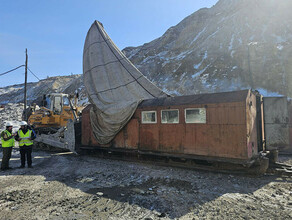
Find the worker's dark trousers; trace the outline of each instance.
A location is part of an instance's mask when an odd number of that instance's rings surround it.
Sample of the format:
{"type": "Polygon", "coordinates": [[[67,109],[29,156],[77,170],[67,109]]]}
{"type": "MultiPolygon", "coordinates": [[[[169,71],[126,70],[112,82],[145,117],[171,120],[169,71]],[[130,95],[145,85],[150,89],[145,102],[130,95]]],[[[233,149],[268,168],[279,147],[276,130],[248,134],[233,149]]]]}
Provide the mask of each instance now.
{"type": "Polygon", "coordinates": [[[32,152],[32,145],[28,146],[20,146],[21,162],[21,166],[25,166],[25,163],[27,157],[27,162],[28,166],[31,166],[32,164],[32,160],[31,156],[32,152]]]}
{"type": "Polygon", "coordinates": [[[9,161],[11,157],[12,147],[2,147],[3,153],[2,161],[1,165],[1,169],[4,170],[8,168],[9,168],[9,161]]]}

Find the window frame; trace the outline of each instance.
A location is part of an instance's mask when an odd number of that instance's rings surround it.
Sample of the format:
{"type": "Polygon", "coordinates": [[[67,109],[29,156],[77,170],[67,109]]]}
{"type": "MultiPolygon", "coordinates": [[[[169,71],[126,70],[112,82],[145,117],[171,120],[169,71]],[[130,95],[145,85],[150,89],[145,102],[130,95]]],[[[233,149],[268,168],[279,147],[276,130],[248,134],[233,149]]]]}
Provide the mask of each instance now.
{"type": "Polygon", "coordinates": [[[63,109],[63,99],[61,95],[55,95],[53,99],[53,106],[52,104],[53,108],[52,106],[54,112],[57,114],[61,114],[63,109]],[[56,111],[57,108],[56,107],[58,104],[60,107],[60,111],[56,111]],[[57,97],[60,101],[60,103],[56,102],[57,101],[56,99],[57,97]]]}
{"type": "Polygon", "coordinates": [[[63,96],[62,99],[62,105],[65,106],[69,106],[70,108],[70,101],[69,97],[65,96],[63,96]],[[68,104],[65,104],[65,100],[69,101],[68,102],[68,104]]]}
{"type": "Polygon", "coordinates": [[[202,107],[204,108],[185,108],[184,111],[185,115],[184,113],[185,120],[185,123],[188,124],[207,124],[207,112],[206,108],[202,107]],[[205,109],[205,122],[187,122],[187,116],[186,118],[187,114],[186,115],[188,109],[189,110],[197,110],[197,109],[201,110],[199,109],[205,109]]]}
{"type": "Polygon", "coordinates": [[[156,110],[152,110],[150,111],[141,111],[141,123],[144,124],[157,124],[157,111],[156,110]],[[155,113],[155,122],[147,122],[143,121],[143,113],[155,113]]]}
{"type": "Polygon", "coordinates": [[[180,118],[179,109],[164,109],[166,110],[161,110],[161,124],[179,124],[180,120],[180,118]],[[178,122],[172,122],[174,123],[167,122],[163,122],[162,120],[163,116],[162,118],[162,112],[164,111],[177,111],[178,113],[178,122]]]}

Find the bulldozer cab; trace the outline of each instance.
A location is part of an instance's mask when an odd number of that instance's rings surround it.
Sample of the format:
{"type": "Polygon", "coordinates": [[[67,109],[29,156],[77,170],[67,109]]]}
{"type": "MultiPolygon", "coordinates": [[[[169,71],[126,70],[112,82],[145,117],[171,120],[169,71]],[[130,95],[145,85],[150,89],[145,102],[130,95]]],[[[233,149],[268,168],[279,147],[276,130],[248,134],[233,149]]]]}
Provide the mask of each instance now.
{"type": "Polygon", "coordinates": [[[63,107],[67,107],[70,108],[70,102],[69,98],[67,94],[57,93],[53,93],[49,95],[44,95],[43,103],[44,102],[43,106],[55,113],[56,114],[61,114],[63,110],[63,107]]]}

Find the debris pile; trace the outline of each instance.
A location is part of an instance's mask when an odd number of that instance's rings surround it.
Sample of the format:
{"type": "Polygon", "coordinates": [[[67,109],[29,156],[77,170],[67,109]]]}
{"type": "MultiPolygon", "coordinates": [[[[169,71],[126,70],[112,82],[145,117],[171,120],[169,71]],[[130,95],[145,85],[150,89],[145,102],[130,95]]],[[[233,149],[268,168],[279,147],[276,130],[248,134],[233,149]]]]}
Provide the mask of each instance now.
{"type": "Polygon", "coordinates": [[[14,132],[16,132],[18,130],[20,121],[22,120],[22,114],[24,106],[24,104],[22,103],[9,103],[0,107],[0,131],[4,130],[5,128],[5,123],[9,121],[14,124],[13,131],[14,132]]]}

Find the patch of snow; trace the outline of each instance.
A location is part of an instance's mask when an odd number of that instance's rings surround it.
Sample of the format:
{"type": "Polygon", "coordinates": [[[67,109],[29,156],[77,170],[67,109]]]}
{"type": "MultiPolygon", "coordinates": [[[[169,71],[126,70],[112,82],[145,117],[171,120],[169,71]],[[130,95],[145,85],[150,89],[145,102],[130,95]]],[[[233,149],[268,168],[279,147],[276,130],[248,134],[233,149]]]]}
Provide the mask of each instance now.
{"type": "Polygon", "coordinates": [[[235,51],[233,49],[230,54],[232,58],[233,58],[235,51]]]}
{"type": "Polygon", "coordinates": [[[204,87],[208,87],[207,88],[211,86],[210,84],[207,84],[207,78],[209,77],[209,73],[204,74],[201,78],[201,82],[206,86],[204,87]]]}
{"type": "Polygon", "coordinates": [[[222,197],[231,198],[229,199],[237,200],[241,198],[243,196],[241,194],[237,193],[224,193],[226,194],[222,195],[222,197]]]}
{"type": "Polygon", "coordinates": [[[220,28],[218,27],[216,31],[207,37],[205,41],[209,40],[208,39],[213,37],[219,32],[220,28]]]}
{"type": "Polygon", "coordinates": [[[172,90],[171,93],[172,95],[181,96],[182,94],[176,90],[172,90]]]}
{"type": "Polygon", "coordinates": [[[235,13],[229,16],[225,17],[224,17],[220,20],[219,20],[217,24],[219,24],[226,20],[230,19],[235,16],[238,12],[235,12],[235,13]]]}
{"type": "Polygon", "coordinates": [[[202,64],[204,61],[204,60],[208,58],[208,53],[206,49],[203,59],[202,57],[202,59],[200,63],[196,64],[192,67],[194,67],[194,69],[199,69],[199,68],[202,64]]]}
{"type": "Polygon", "coordinates": [[[130,59],[138,53],[139,50],[140,52],[140,48],[136,48],[138,49],[133,49],[135,50],[131,51],[131,53],[128,58],[129,59],[130,59]]]}
{"type": "Polygon", "coordinates": [[[199,76],[206,71],[206,70],[210,65],[211,64],[208,65],[203,69],[198,72],[197,72],[191,76],[193,79],[199,76]]]}
{"type": "Polygon", "coordinates": [[[241,37],[239,38],[238,39],[239,44],[242,44],[243,42],[241,37]]]}
{"type": "Polygon", "coordinates": [[[233,50],[234,34],[232,34],[232,37],[230,41],[228,49],[229,49],[229,51],[233,50]]]}
{"type": "Polygon", "coordinates": [[[263,88],[256,88],[256,90],[258,90],[262,96],[263,95],[265,97],[270,97],[268,96],[272,97],[270,96],[275,97],[280,97],[285,96],[277,92],[272,92],[267,90],[263,88]]]}
{"type": "Polygon", "coordinates": [[[170,60],[167,60],[162,63],[162,67],[163,67],[167,64],[171,62],[170,60]]]}
{"type": "MultiPolygon", "coordinates": [[[[150,62],[148,61],[152,59],[159,58],[161,60],[165,60],[169,61],[167,60],[169,59],[164,56],[167,54],[167,51],[163,51],[157,54],[158,55],[150,56],[146,57],[141,63],[145,63],[150,62]]],[[[145,58],[145,55],[144,56],[145,58]]]]}
{"type": "Polygon", "coordinates": [[[0,95],[9,93],[9,94],[13,92],[16,92],[24,88],[23,87],[22,85],[15,85],[17,86],[13,86],[9,87],[11,86],[8,87],[0,88],[0,95]]]}
{"type": "MultiPolygon", "coordinates": [[[[158,54],[160,59],[165,61],[162,63],[162,67],[163,67],[167,64],[171,62],[173,60],[181,60],[187,55],[193,52],[194,51],[185,51],[175,56],[169,57],[165,57],[161,55],[166,55],[167,52],[162,52],[159,54],[158,54]]],[[[150,58],[154,58],[158,55],[149,57],[145,58],[147,59],[147,62],[150,58]]],[[[144,60],[142,63],[143,63],[146,61],[144,60]]]]}
{"type": "Polygon", "coordinates": [[[196,35],[194,39],[192,40],[191,44],[193,44],[196,40],[197,42],[197,40],[206,29],[206,27],[204,27],[204,29],[196,35]]]}
{"type": "Polygon", "coordinates": [[[277,44],[277,49],[281,51],[282,49],[283,51],[284,46],[280,44],[278,46],[277,44]]]}
{"type": "Polygon", "coordinates": [[[206,49],[204,56],[204,59],[207,59],[208,57],[208,53],[206,49]]]}
{"type": "Polygon", "coordinates": [[[187,55],[193,51],[186,51],[184,52],[183,52],[176,56],[171,58],[172,60],[173,58],[177,60],[181,60],[187,55]]]}
{"type": "Polygon", "coordinates": [[[258,42],[251,42],[247,44],[250,46],[258,45],[258,42]]]}
{"type": "Polygon", "coordinates": [[[179,69],[182,64],[180,62],[177,68],[176,66],[175,70],[174,68],[172,72],[174,73],[175,72],[179,69]]]}
{"type": "Polygon", "coordinates": [[[161,59],[164,59],[166,54],[167,54],[167,51],[163,51],[161,52],[155,56],[161,59]]]}
{"type": "Polygon", "coordinates": [[[186,72],[185,72],[181,75],[180,80],[181,81],[182,81],[186,74],[186,72]]]}

